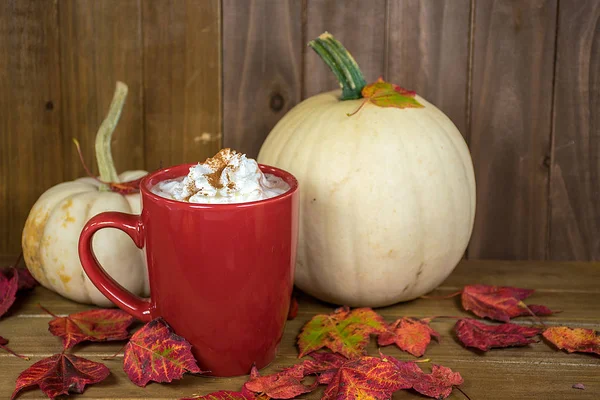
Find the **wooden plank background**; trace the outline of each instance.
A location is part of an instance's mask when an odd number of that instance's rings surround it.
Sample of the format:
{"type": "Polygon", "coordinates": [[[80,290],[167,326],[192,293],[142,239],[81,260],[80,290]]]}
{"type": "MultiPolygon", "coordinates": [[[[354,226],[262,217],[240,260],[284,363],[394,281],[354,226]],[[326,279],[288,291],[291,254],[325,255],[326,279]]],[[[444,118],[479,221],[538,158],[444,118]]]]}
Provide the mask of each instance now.
{"type": "Polygon", "coordinates": [[[477,216],[468,258],[587,260],[600,259],[600,106],[600,0],[375,0],[371,2],[344,0],[8,0],[0,3],[0,253],[18,253],[21,229],[30,207],[44,190],[58,182],[84,175],[70,140],[78,137],[89,164],[93,164],[93,136],[108,107],[116,79],[128,83],[131,92],[112,144],[118,170],[144,168],[150,170],[163,166],[205,159],[222,146],[230,146],[255,156],[269,131],[285,113],[304,98],[337,86],[332,75],[305,43],[327,29],[347,45],[370,81],[380,76],[418,92],[445,111],[462,132],[472,152],[478,188],[477,216]]]}

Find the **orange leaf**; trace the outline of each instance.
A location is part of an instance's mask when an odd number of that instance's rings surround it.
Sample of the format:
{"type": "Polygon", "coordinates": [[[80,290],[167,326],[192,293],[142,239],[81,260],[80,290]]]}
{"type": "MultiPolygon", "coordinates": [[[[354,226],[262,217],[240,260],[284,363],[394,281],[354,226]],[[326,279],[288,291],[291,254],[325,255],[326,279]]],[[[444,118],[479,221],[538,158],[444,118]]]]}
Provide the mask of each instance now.
{"type": "Polygon", "coordinates": [[[378,335],[378,345],[385,346],[395,344],[401,349],[417,357],[421,357],[424,353],[431,340],[431,337],[435,337],[439,342],[440,335],[429,326],[430,318],[419,320],[411,318],[403,317],[392,324],[389,331],[378,335]]]}
{"type": "Polygon", "coordinates": [[[543,332],[543,336],[557,347],[565,350],[570,353],[575,352],[582,352],[600,354],[600,332],[594,330],[581,328],[557,327],[552,327],[547,329],[543,332]]]}

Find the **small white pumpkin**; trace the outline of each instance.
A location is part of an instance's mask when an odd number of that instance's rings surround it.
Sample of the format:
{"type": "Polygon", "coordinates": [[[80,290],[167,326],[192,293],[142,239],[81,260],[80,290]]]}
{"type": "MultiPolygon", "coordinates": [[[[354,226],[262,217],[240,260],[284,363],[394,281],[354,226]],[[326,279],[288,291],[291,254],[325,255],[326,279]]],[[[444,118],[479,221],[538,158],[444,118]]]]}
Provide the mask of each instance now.
{"type": "MultiPolygon", "coordinates": [[[[104,211],[118,211],[126,213],[140,214],[141,202],[139,193],[123,194],[107,190],[107,186],[92,178],[82,178],[74,181],[59,184],[49,189],[36,201],[29,214],[22,234],[22,246],[25,263],[31,273],[43,286],[77,302],[94,304],[105,307],[112,306],[111,302],[96,289],[82,269],[78,254],[78,243],[80,234],[86,222],[92,217],[104,211]]],[[[132,240],[123,232],[116,229],[104,229],[95,234],[93,241],[94,252],[101,265],[118,283],[137,295],[148,295],[149,291],[146,262],[144,252],[136,247],[132,240]]],[[[96,139],[96,151],[100,172],[100,179],[105,182],[126,182],[133,181],[147,174],[147,171],[128,171],[117,176],[110,151],[110,141],[127,92],[127,87],[119,81],[108,117],[101,126],[96,139]]]]}
{"type": "Polygon", "coordinates": [[[367,103],[358,111],[366,99],[358,99],[362,86],[355,84],[357,78],[362,79],[357,65],[344,48],[327,33],[309,44],[322,56],[338,59],[333,69],[341,80],[344,92],[354,91],[354,100],[340,100],[340,90],[321,94],[303,101],[282,118],[269,134],[260,151],[257,161],[287,170],[296,176],[300,185],[300,228],[295,283],[302,290],[324,301],[352,306],[383,306],[416,298],[434,289],[450,274],[464,254],[472,231],[475,212],[475,181],[471,157],[463,137],[447,116],[420,96],[413,97],[423,108],[385,108],[367,103]]]}

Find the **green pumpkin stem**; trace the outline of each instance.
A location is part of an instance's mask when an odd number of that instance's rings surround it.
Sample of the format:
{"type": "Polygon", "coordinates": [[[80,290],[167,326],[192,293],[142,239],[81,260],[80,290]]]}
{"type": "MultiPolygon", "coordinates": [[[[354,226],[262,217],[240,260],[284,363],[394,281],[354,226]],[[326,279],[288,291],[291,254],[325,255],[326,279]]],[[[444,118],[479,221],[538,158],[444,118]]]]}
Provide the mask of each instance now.
{"type": "Polygon", "coordinates": [[[330,68],[336,76],[341,86],[342,90],[341,100],[345,100],[358,99],[362,97],[361,91],[366,84],[364,77],[358,65],[352,56],[343,45],[327,32],[325,32],[308,44],[330,68]]]}
{"type": "MultiPolygon", "coordinates": [[[[118,175],[113,161],[111,149],[111,142],[112,136],[120,117],[121,113],[128,91],[128,86],[121,82],[117,82],[115,90],[108,113],[101,125],[96,136],[95,147],[96,155],[100,176],[100,180],[104,182],[119,183],[118,175]]],[[[110,190],[107,184],[103,184],[99,187],[101,191],[106,191],[110,190]]]]}

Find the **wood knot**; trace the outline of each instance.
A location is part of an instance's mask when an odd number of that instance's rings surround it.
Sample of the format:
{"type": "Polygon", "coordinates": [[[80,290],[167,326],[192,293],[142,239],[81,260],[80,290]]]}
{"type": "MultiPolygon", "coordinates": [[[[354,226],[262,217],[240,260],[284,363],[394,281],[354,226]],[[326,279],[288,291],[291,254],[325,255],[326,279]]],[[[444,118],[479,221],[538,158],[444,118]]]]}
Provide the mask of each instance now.
{"type": "Polygon", "coordinates": [[[282,95],[278,93],[275,93],[271,95],[270,102],[270,107],[273,111],[278,112],[282,110],[285,104],[285,101],[282,95]]]}
{"type": "Polygon", "coordinates": [[[45,105],[46,110],[52,110],[54,109],[54,105],[52,101],[47,101],[45,105]]]}

